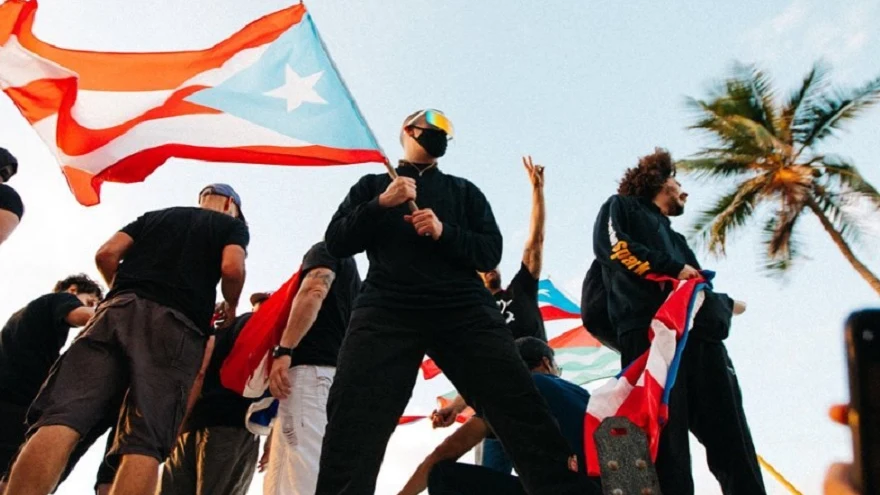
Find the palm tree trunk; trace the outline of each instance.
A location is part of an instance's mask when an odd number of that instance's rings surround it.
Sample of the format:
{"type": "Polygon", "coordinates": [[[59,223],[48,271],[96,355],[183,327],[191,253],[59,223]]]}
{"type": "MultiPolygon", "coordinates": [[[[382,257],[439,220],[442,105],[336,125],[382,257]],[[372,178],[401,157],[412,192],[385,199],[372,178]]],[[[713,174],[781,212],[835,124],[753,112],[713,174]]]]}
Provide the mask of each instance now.
{"type": "Polygon", "coordinates": [[[880,279],[857,258],[848,244],[841,234],[834,226],[821,209],[814,199],[809,198],[806,203],[810,209],[819,219],[826,232],[830,235],[833,241],[858,273],[862,276],[877,293],[880,294],[880,279]]]}

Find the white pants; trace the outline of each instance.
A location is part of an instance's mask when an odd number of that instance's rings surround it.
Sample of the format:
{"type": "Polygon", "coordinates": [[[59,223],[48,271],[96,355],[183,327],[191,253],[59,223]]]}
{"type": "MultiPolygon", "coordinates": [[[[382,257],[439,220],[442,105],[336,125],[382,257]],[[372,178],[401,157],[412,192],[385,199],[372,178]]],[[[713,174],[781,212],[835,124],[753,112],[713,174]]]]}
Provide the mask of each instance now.
{"type": "Polygon", "coordinates": [[[306,365],[292,367],[288,372],[292,387],[291,393],[286,399],[279,401],[279,410],[272,429],[269,464],[264,480],[264,495],[314,495],[316,487],[323,438],[327,421],[326,409],[329,391],[336,369],[335,367],[306,365]]]}

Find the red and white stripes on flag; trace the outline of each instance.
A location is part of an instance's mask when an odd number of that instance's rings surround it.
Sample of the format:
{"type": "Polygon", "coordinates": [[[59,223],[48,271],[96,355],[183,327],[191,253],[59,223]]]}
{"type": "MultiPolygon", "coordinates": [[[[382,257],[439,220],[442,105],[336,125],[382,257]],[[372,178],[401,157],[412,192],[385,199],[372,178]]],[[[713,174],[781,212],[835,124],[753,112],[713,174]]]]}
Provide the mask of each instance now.
{"type": "MultiPolygon", "coordinates": [[[[644,430],[647,436],[651,457],[656,460],[660,433],[668,417],[668,406],[669,394],[673,386],[693,319],[702,304],[707,283],[705,279],[679,280],[668,277],[648,276],[659,283],[671,283],[674,289],[652,319],[649,331],[650,347],[642,356],[633,362],[617,376],[593,392],[586,411],[584,429],[584,445],[589,475],[598,476],[600,472],[597,449],[593,436],[604,419],[616,416],[625,417],[644,430]]],[[[711,272],[703,272],[706,276],[711,277],[711,272]]]]}

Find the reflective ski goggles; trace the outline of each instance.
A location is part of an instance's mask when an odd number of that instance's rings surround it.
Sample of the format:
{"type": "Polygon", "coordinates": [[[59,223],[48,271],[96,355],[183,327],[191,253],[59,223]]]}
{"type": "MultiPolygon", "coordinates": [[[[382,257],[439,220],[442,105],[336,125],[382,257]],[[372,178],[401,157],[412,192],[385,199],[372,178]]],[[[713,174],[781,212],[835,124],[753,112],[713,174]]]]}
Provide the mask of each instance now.
{"type": "Polygon", "coordinates": [[[415,126],[421,117],[424,117],[426,123],[429,125],[446,133],[447,137],[451,140],[454,136],[454,128],[450,120],[441,111],[433,109],[427,109],[421,111],[412,118],[406,123],[405,127],[415,126]]]}

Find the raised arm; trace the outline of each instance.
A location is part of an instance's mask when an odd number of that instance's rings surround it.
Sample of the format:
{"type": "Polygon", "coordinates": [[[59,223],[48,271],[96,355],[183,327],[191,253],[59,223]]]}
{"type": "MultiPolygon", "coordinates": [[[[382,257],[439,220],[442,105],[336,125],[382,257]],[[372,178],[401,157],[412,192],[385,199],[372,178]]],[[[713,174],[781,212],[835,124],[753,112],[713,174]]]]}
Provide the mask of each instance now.
{"type": "Polygon", "coordinates": [[[532,185],[532,206],[529,232],[524,251],[522,261],[535,280],[540,278],[543,260],[543,248],[545,233],[545,204],[543,187],[544,183],[544,167],[540,165],[534,165],[531,156],[523,157],[523,163],[532,185]]]}
{"type": "MultiPolygon", "coordinates": [[[[674,260],[668,253],[650,248],[632,237],[628,231],[628,221],[626,207],[622,198],[618,196],[612,196],[603,206],[594,225],[593,247],[596,258],[612,269],[630,274],[637,277],[643,277],[653,273],[667,275],[680,278],[685,271],[689,277],[690,273],[685,268],[689,266],[674,260]]],[[[691,267],[694,273],[698,273],[691,267]]]]}

